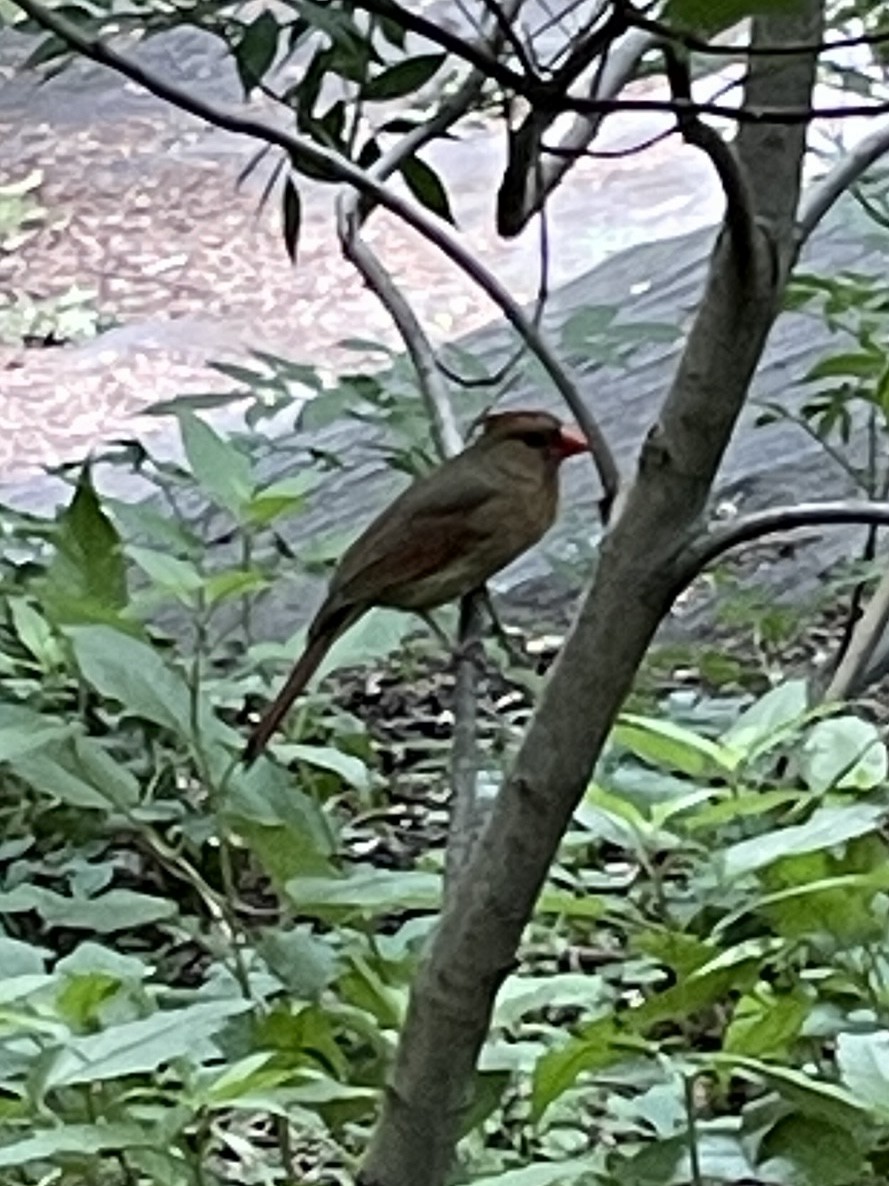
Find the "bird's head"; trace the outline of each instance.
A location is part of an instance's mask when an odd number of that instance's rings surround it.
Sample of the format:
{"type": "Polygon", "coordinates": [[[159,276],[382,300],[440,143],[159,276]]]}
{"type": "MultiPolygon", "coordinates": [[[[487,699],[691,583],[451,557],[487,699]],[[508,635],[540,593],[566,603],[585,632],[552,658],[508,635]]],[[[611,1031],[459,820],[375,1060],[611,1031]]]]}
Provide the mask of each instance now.
{"type": "Polygon", "coordinates": [[[554,416],[545,411],[505,411],[486,415],[481,422],[480,446],[499,455],[508,453],[518,461],[525,457],[527,463],[543,460],[549,467],[556,468],[567,458],[589,450],[588,442],[579,431],[563,424],[554,416]]]}

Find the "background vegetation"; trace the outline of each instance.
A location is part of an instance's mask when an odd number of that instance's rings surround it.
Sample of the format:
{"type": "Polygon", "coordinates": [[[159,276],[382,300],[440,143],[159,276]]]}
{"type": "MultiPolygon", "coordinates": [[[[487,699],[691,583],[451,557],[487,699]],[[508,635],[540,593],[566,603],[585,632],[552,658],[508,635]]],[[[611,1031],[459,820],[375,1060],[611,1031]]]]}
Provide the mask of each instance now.
{"type": "MultiPolygon", "coordinates": [[[[244,732],[242,705],[266,696],[300,643],[274,644],[257,634],[257,609],[275,586],[324,569],[343,541],[318,539],[314,555],[292,555],[281,528],[322,496],[331,458],[313,450],[313,430],[327,419],[351,417],[374,427],[393,466],[411,472],[435,461],[434,439],[448,448],[449,418],[467,425],[498,385],[447,396],[425,375],[423,334],[407,338],[421,386],[374,375],[330,386],[284,359],[257,358],[256,370],[232,372],[237,398],[252,397],[247,432],[223,438],[187,400],[174,407],[185,461],[172,465],[135,446],[71,467],[69,502],[52,520],[5,509],[2,519],[0,949],[0,1181],[182,1185],[402,1180],[372,1141],[412,992],[429,992],[429,943],[443,903],[450,736],[461,711],[448,654],[407,618],[377,613],[343,640],[329,666],[340,673],[305,700],[271,759],[246,773],[236,760],[244,732]],[[270,390],[277,410],[293,406],[293,435],[273,477],[259,476],[270,390]],[[137,506],[97,494],[95,476],[106,465],[137,471],[155,493],[137,506]],[[307,381],[319,394],[300,412],[292,393],[307,381]]],[[[455,1124],[461,1141],[453,1179],[502,1186],[740,1182],[817,1186],[889,1182],[889,866],[885,860],[889,773],[881,706],[824,699],[785,672],[774,617],[746,620],[758,646],[717,663],[695,647],[681,657],[697,679],[667,692],[657,668],[645,670],[584,781],[494,1010],[455,1124]]],[[[379,6],[297,3],[289,14],[134,5],[114,21],[149,33],[179,20],[206,22],[230,43],[248,91],[267,75],[281,44],[321,32],[321,46],[287,98],[301,131],[368,168],[380,157],[353,138],[355,96],[316,110],[325,73],[351,80],[367,103],[412,98],[443,65],[443,55],[408,54],[380,69],[357,13],[379,6]]],[[[888,367],[882,268],[865,275],[797,275],[780,299],[836,326],[837,350],[811,363],[797,411],[766,407],[764,417],[791,414],[849,469],[868,499],[885,495],[888,367]],[[848,446],[862,423],[874,443],[863,469],[848,446]]],[[[478,685],[477,790],[483,805],[511,775],[541,688],[543,661],[507,659],[492,645],[478,685]]],[[[832,7],[830,37],[870,32],[871,71],[832,72],[879,104],[889,11],[873,5],[832,7]]],[[[399,164],[418,205],[448,218],[446,189],[416,155],[399,164]]],[[[674,1],[656,12],[688,40],[717,33],[710,9],[674,1]]],[[[300,172],[318,165],[295,156],[281,193],[286,247],[298,252],[300,172]]],[[[468,863],[438,935],[453,935],[469,893],[488,893],[479,866],[468,863]]],[[[873,218],[875,254],[885,248],[885,177],[875,173],[862,193],[873,218]]],[[[607,310],[587,313],[617,365],[632,339],[607,310]]],[[[446,1023],[473,1030],[455,958],[455,996],[432,998],[446,1023]]],[[[399,55],[406,44],[395,12],[384,11],[371,29],[399,55]]],[[[3,210],[23,229],[33,212],[26,190],[4,193],[3,210]]],[[[67,5],[62,15],[103,28],[108,12],[67,5]]],[[[720,29],[757,9],[784,6],[722,5],[720,29]]],[[[416,1054],[439,1066],[453,1054],[443,1030],[441,1048],[416,1054]]],[[[506,38],[505,61],[513,72],[523,43],[506,38]]],[[[437,1182],[433,1156],[411,1180],[437,1182]]],[[[868,555],[853,575],[879,580],[868,555]]],[[[592,729],[601,705],[582,703],[592,729]]]]}

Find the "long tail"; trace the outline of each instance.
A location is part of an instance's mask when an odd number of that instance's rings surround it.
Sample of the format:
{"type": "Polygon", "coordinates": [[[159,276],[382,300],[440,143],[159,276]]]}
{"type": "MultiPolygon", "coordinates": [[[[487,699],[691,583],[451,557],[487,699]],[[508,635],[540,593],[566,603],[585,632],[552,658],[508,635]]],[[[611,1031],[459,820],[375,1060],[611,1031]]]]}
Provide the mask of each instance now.
{"type": "Polygon", "coordinates": [[[283,687],[249,736],[242,755],[242,760],[247,767],[261,754],[293,704],[321,663],[333,643],[362,614],[360,610],[350,614],[334,625],[321,630],[310,642],[292,670],[283,687]]]}

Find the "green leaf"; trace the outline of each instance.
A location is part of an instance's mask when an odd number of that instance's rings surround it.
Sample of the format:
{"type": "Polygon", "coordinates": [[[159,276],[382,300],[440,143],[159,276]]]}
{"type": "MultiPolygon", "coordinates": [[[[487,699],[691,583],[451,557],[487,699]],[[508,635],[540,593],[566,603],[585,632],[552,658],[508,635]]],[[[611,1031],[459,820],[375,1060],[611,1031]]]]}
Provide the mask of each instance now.
{"type": "Polygon", "coordinates": [[[729,750],[715,742],[671,721],[626,714],[622,714],[612,733],[613,740],[647,762],[666,770],[675,770],[694,778],[730,774],[734,768],[734,758],[729,750]]]}
{"type": "Polygon", "coordinates": [[[65,896],[44,887],[21,885],[0,895],[0,912],[14,913],[35,910],[49,928],[58,926],[96,931],[105,934],[131,929],[176,916],[176,906],[169,900],[124,889],[113,889],[93,897],[65,896]]]}
{"type": "Polygon", "coordinates": [[[192,604],[194,595],[204,586],[201,574],[193,563],[180,559],[168,552],[162,552],[140,546],[128,545],[127,553],[151,580],[156,585],[175,596],[186,605],[192,604]]]}
{"type": "Polygon", "coordinates": [[[759,870],[782,858],[841,845],[849,840],[876,830],[880,825],[884,809],[876,805],[857,803],[850,806],[818,808],[805,823],[781,829],[742,841],[725,849],[717,859],[722,867],[723,876],[727,879],[742,877],[759,870]]]}
{"type": "Polygon", "coordinates": [[[22,1167],[34,1162],[51,1162],[55,1159],[68,1156],[91,1157],[135,1148],[150,1148],[156,1145],[156,1135],[135,1125],[98,1123],[94,1125],[60,1125],[46,1131],[33,1133],[25,1138],[0,1147],[0,1168],[22,1167]]]}
{"type": "Polygon", "coordinates": [[[284,182],[282,197],[282,208],[284,243],[291,263],[296,264],[302,216],[302,205],[300,192],[289,175],[284,182]]]}
{"type": "Polygon", "coordinates": [[[819,361],[806,374],[800,382],[810,382],[826,378],[842,377],[863,378],[876,378],[882,373],[885,363],[880,353],[859,351],[835,354],[819,361]]]}
{"type": "Polygon", "coordinates": [[[880,1030],[872,1033],[843,1033],[837,1037],[836,1059],[842,1083],[853,1096],[885,1119],[889,1119],[889,1031],[880,1030]]]}
{"type": "Polygon", "coordinates": [[[203,1056],[202,1046],[222,1029],[230,1018],[251,1008],[251,1003],[242,997],[190,1005],[180,1009],[160,1011],[148,1017],[107,1028],[99,1033],[71,1039],[59,1053],[46,1078],[47,1089],[111,1079],[150,1072],[178,1058],[185,1058],[193,1063],[203,1056]]]}
{"type": "Polygon", "coordinates": [[[758,1151],[758,1177],[765,1182],[787,1180],[787,1167],[792,1166],[795,1172],[790,1179],[791,1186],[847,1186],[864,1181],[870,1176],[866,1168],[863,1145],[857,1133],[846,1128],[828,1124],[824,1120],[798,1115],[788,1115],[780,1118],[766,1134],[758,1151]]]}
{"type": "Polygon", "coordinates": [[[842,1127],[849,1127],[860,1121],[866,1110],[865,1104],[850,1091],[833,1082],[817,1079],[799,1069],[731,1053],[714,1052],[695,1058],[705,1067],[731,1071],[753,1081],[763,1080],[804,1115],[825,1119],[842,1127]]]}
{"type": "Polygon", "coordinates": [[[283,743],[278,748],[279,754],[288,764],[293,761],[299,761],[337,774],[344,783],[359,791],[368,791],[372,785],[370,773],[365,763],[358,758],[329,746],[283,743]]]}
{"type": "Polygon", "coordinates": [[[798,989],[790,993],[778,994],[768,985],[759,985],[753,992],[741,997],[736,1005],[724,1039],[725,1050],[757,1057],[787,1058],[792,1045],[798,1038],[813,1003],[802,990],[798,989]]]}
{"type": "Polygon", "coordinates": [[[254,88],[262,81],[275,60],[280,29],[276,18],[270,11],[263,11],[253,22],[246,27],[234,50],[236,64],[245,95],[249,95],[254,88]]]}
{"type": "Polygon", "coordinates": [[[875,725],[851,716],[841,716],[818,722],[811,730],[803,745],[799,758],[801,776],[811,789],[821,793],[832,788],[863,790],[871,790],[886,780],[889,769],[886,748],[875,725]]]}
{"type": "Polygon", "coordinates": [[[58,667],[62,661],[62,652],[57,639],[47,619],[27,600],[21,597],[14,597],[7,600],[14,628],[22,644],[38,662],[44,671],[50,671],[58,667]]]}
{"type": "Polygon", "coordinates": [[[270,932],[260,940],[259,951],[269,968],[291,994],[303,1001],[315,998],[334,981],[340,970],[339,959],[328,942],[312,933],[307,927],[299,927],[289,931],[270,932]]]}
{"type": "Polygon", "coordinates": [[[53,620],[60,623],[72,623],[94,620],[104,614],[114,616],[128,604],[125,563],[117,530],[102,508],[93,486],[89,466],[84,466],[72,501],[60,516],[54,536],[55,552],[44,579],[40,583],[45,608],[53,620]]]}
{"type": "Polygon", "coordinates": [[[191,709],[189,691],[183,678],[165,665],[159,654],[147,644],[104,626],[74,627],[68,631],[72,642],[76,660],[84,678],[103,696],[119,702],[127,712],[151,721],[180,735],[187,732],[191,709]]]}
{"type": "Polygon", "coordinates": [[[238,518],[255,493],[250,461],[235,445],[221,437],[204,421],[186,408],[178,414],[183,445],[193,474],[202,491],[216,504],[238,518]]]}
{"type": "Polygon", "coordinates": [[[305,877],[291,879],[286,886],[286,891],[298,912],[323,919],[327,911],[341,912],[345,910],[363,915],[383,913],[393,909],[400,911],[438,910],[441,902],[441,877],[435,874],[418,871],[391,872],[384,870],[371,870],[364,872],[357,872],[347,877],[305,877]]]}
{"type": "Polygon", "coordinates": [[[779,11],[792,11],[800,6],[800,0],[719,0],[718,4],[710,0],[668,0],[661,16],[663,20],[679,29],[697,33],[704,36],[711,36],[736,24],[747,17],[759,14],[769,14],[779,11]]]}
{"type": "Polygon", "coordinates": [[[429,53],[401,61],[389,67],[367,81],[363,89],[364,98],[370,100],[386,100],[402,98],[419,90],[436,74],[448,55],[441,53],[429,53]]]}
{"type": "Polygon", "coordinates": [[[647,1049],[647,1043],[632,1035],[624,1035],[618,1030],[615,1017],[610,1013],[584,1026],[579,1035],[546,1054],[537,1062],[532,1079],[532,1118],[537,1122],[552,1102],[570,1088],[581,1074],[588,1071],[601,1070],[647,1049]]]}
{"type": "Polygon", "coordinates": [[[538,1163],[524,1168],[499,1172],[492,1176],[473,1178],[473,1186],[593,1186],[602,1180],[594,1165],[593,1156],[588,1156],[581,1158],[538,1163]]]}
{"type": "Polygon", "coordinates": [[[75,732],[78,726],[72,722],[68,722],[56,717],[45,716],[27,707],[0,703],[0,762],[14,760],[25,754],[41,749],[49,743],[61,740],[75,732]]]}
{"type": "Polygon", "coordinates": [[[214,573],[206,579],[205,591],[209,605],[215,605],[235,597],[241,597],[266,587],[270,584],[268,576],[258,570],[237,569],[214,573]]]}
{"type": "MultiPolygon", "coordinates": [[[[70,628],[67,632],[71,639],[77,663],[85,679],[105,697],[119,702],[127,713],[153,722],[193,742],[191,695],[184,678],[164,663],[159,653],[147,644],[104,626],[70,628]]],[[[236,745],[240,740],[237,734],[214,715],[208,702],[202,696],[199,707],[201,740],[236,745]]]]}
{"type": "Polygon", "coordinates": [[[748,760],[784,740],[787,735],[804,721],[808,710],[807,686],[805,680],[788,680],[772,689],[747,708],[721,739],[723,745],[737,754],[737,761],[748,760]]]}
{"type": "Polygon", "coordinates": [[[402,163],[400,171],[408,188],[416,199],[427,209],[452,225],[456,226],[456,222],[452,213],[447,192],[436,172],[427,164],[417,156],[412,156],[402,163]]]}
{"type": "Polygon", "coordinates": [[[39,751],[25,754],[11,760],[12,770],[38,793],[78,808],[108,810],[125,810],[135,807],[139,801],[139,786],[131,772],[114,760],[99,741],[89,737],[77,736],[43,746],[39,751]]]}

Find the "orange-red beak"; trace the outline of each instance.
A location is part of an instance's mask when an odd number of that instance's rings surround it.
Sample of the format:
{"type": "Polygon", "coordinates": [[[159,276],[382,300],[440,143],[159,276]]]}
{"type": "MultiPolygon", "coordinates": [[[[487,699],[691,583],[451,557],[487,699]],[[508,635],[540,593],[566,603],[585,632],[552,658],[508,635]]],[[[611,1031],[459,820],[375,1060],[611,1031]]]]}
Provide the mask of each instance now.
{"type": "Polygon", "coordinates": [[[589,451],[588,441],[577,429],[563,425],[560,434],[560,442],[561,454],[565,458],[589,451]]]}

